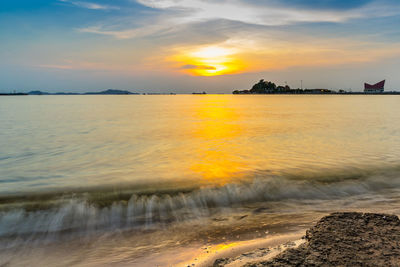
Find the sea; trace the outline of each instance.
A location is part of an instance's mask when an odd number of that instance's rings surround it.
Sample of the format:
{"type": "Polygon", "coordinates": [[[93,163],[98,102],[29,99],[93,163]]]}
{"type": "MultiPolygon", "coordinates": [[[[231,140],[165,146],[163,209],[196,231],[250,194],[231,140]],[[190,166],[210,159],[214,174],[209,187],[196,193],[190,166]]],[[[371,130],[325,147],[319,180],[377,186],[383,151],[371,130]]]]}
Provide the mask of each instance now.
{"type": "Polygon", "coordinates": [[[49,96],[0,96],[0,266],[176,266],[196,255],[201,249],[305,230],[325,215],[337,211],[356,211],[400,214],[400,97],[379,95],[92,95],[49,96]]]}

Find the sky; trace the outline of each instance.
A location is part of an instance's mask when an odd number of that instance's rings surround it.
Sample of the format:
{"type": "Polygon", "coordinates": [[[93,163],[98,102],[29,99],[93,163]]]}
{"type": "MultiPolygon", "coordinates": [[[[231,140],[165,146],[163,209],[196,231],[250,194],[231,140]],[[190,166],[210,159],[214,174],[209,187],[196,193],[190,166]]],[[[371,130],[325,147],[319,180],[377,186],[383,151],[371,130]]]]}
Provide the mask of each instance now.
{"type": "Polygon", "coordinates": [[[375,83],[386,78],[386,90],[400,90],[400,0],[217,0],[34,0],[2,0],[0,7],[0,92],[41,90],[51,92],[80,92],[97,91],[112,88],[135,92],[186,93],[205,91],[212,93],[229,93],[234,90],[248,89],[260,79],[269,80],[281,85],[287,84],[293,88],[299,88],[302,80],[304,88],[342,89],[356,91],[362,90],[364,82],[375,83]]]}

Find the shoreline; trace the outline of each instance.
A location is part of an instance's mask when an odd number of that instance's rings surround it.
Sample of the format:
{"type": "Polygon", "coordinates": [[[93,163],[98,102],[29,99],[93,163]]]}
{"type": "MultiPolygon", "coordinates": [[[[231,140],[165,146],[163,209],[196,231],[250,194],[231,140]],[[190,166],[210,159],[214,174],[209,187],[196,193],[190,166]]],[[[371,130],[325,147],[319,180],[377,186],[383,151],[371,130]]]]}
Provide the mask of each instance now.
{"type": "Polygon", "coordinates": [[[197,266],[195,267],[223,266],[232,267],[254,262],[261,259],[265,260],[270,259],[276,256],[285,249],[291,247],[296,247],[303,243],[302,237],[303,237],[306,231],[298,231],[293,233],[276,235],[260,238],[250,240],[227,243],[223,243],[205,247],[202,247],[201,252],[191,259],[181,262],[174,266],[178,267],[197,266]]]}

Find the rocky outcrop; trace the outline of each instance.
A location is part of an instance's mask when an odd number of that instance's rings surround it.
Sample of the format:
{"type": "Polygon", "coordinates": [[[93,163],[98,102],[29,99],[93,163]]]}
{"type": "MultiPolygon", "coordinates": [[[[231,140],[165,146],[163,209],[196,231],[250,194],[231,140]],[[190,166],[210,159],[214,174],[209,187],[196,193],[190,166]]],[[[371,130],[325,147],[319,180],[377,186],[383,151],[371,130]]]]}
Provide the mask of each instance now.
{"type": "Polygon", "coordinates": [[[307,242],[297,248],[287,250],[282,253],[273,259],[269,261],[255,263],[244,265],[257,267],[262,266],[400,266],[400,219],[396,216],[392,215],[365,213],[334,213],[321,219],[317,224],[306,232],[305,238],[307,242]]]}

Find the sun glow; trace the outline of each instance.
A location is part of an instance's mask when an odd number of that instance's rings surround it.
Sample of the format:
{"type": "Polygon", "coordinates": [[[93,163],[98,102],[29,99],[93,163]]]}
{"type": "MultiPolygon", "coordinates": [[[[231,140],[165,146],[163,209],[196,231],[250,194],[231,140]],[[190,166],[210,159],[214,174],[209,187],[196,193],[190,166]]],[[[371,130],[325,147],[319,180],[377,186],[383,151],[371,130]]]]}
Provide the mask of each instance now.
{"type": "Polygon", "coordinates": [[[200,76],[214,76],[218,75],[231,74],[240,72],[244,68],[244,64],[235,56],[237,54],[237,50],[233,48],[229,48],[220,46],[207,46],[191,50],[187,50],[173,57],[173,60],[185,65],[179,67],[189,73],[193,75],[200,76]]]}
{"type": "Polygon", "coordinates": [[[220,58],[224,58],[234,53],[234,50],[216,46],[212,46],[208,47],[205,47],[193,52],[192,55],[192,56],[200,58],[209,59],[220,58]]]}

